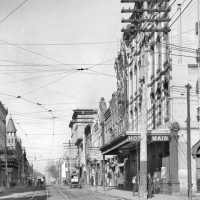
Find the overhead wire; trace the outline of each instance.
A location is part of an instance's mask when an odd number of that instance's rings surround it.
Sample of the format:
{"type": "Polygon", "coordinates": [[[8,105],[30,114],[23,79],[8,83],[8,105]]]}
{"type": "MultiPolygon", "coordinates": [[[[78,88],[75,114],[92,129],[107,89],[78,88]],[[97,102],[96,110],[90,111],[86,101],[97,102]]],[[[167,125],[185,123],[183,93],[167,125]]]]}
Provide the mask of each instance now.
{"type": "MultiPolygon", "coordinates": [[[[24,46],[66,46],[70,45],[68,46],[79,45],[91,45],[95,44],[93,45],[100,44],[111,43],[115,43],[118,41],[113,41],[109,42],[94,42],[78,43],[62,43],[64,44],[58,43],[15,43],[15,45],[24,46]]],[[[0,44],[1,45],[7,45],[9,44],[1,43],[0,44]]]]}
{"type": "Polygon", "coordinates": [[[69,65],[54,59],[49,57],[36,52],[30,50],[19,46],[11,43],[1,39],[0,40],[1,41],[5,43],[15,47],[23,50],[36,55],[42,57],[53,61],[67,66],[77,69],[77,68],[71,65],[69,65]]]}
{"type": "Polygon", "coordinates": [[[36,91],[49,85],[58,81],[59,81],[64,78],[78,72],[79,71],[74,71],[76,72],[73,72],[62,77],[51,82],[49,82],[49,83],[42,86],[36,89],[22,95],[23,96],[25,96],[36,91]]]}
{"type": "MultiPolygon", "coordinates": [[[[85,91],[85,95],[83,99],[85,100],[89,93],[89,92],[91,89],[93,85],[96,78],[96,76],[95,76],[90,86],[86,92],[85,91]]],[[[114,35],[118,25],[119,21],[117,18],[117,23],[111,38],[110,41],[112,41],[114,35]]],[[[110,46],[110,42],[105,52],[104,57],[102,52],[103,59],[102,57],[102,63],[103,61],[104,60],[108,50],[110,46]]]]}
{"type": "Polygon", "coordinates": [[[1,20],[0,19],[0,23],[2,23],[4,21],[16,11],[29,0],[26,0],[23,2],[10,13],[5,17],[1,20]]]}
{"type": "Polygon", "coordinates": [[[28,137],[28,136],[24,131],[19,124],[20,123],[16,123],[25,135],[28,141],[31,148],[33,149],[28,137]]]}

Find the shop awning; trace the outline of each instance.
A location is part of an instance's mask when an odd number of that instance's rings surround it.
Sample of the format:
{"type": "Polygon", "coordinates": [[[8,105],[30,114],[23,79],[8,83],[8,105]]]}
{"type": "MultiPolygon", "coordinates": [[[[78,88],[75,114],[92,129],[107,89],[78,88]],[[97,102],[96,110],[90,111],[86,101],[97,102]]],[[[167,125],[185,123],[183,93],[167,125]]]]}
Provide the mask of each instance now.
{"type": "MultiPolygon", "coordinates": [[[[132,131],[127,131],[122,134],[118,136],[111,141],[100,148],[101,153],[104,155],[115,155],[119,154],[123,151],[127,151],[134,147],[138,144],[139,145],[141,139],[140,134],[140,132],[132,131]]],[[[156,130],[152,130],[147,132],[147,141],[148,143],[153,142],[165,142],[170,140],[170,136],[171,132],[170,129],[158,129],[156,130]]]]}

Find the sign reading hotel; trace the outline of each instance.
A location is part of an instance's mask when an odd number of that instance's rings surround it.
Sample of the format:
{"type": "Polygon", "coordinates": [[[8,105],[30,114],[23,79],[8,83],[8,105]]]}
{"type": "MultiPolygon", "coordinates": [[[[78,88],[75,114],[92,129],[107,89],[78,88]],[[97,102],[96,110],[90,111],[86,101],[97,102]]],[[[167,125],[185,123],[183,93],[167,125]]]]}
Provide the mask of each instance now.
{"type": "MultiPolygon", "coordinates": [[[[159,141],[164,142],[165,141],[169,141],[169,136],[165,136],[160,135],[156,136],[147,136],[147,140],[150,141],[159,141]]],[[[128,140],[129,142],[134,141],[140,141],[141,140],[141,136],[128,136],[128,140]]]]}

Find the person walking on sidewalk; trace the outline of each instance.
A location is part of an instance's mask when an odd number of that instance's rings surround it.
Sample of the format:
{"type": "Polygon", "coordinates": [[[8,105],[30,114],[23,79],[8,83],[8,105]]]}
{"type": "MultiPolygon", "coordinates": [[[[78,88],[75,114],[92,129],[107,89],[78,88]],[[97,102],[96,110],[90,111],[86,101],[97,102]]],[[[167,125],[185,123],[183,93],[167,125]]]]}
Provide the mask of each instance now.
{"type": "Polygon", "coordinates": [[[93,188],[94,181],[94,177],[92,175],[90,181],[91,181],[91,185],[93,188]]]}
{"type": "Polygon", "coordinates": [[[109,189],[110,183],[111,175],[110,171],[108,171],[107,176],[108,183],[107,186],[107,191],[109,189]]]}
{"type": "Polygon", "coordinates": [[[152,178],[150,172],[149,172],[147,176],[147,186],[148,194],[148,198],[152,198],[152,181],[153,183],[152,178]]]}
{"type": "Polygon", "coordinates": [[[132,179],[133,189],[133,196],[135,196],[135,194],[137,187],[137,176],[135,174],[132,179]]]}
{"type": "Polygon", "coordinates": [[[153,192],[155,196],[157,192],[157,172],[154,172],[153,179],[153,192]]]}

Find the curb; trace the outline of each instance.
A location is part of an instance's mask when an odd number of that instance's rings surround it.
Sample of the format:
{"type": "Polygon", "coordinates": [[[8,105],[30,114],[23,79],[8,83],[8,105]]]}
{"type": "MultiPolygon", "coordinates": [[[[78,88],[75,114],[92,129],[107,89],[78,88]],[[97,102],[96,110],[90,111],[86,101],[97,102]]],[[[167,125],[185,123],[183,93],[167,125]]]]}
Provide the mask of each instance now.
{"type": "Polygon", "coordinates": [[[96,192],[110,196],[112,196],[118,198],[117,200],[133,200],[129,198],[120,197],[115,195],[109,194],[108,194],[105,192],[101,192],[98,190],[92,190],[88,188],[86,189],[89,190],[93,192],[96,192]]]}

